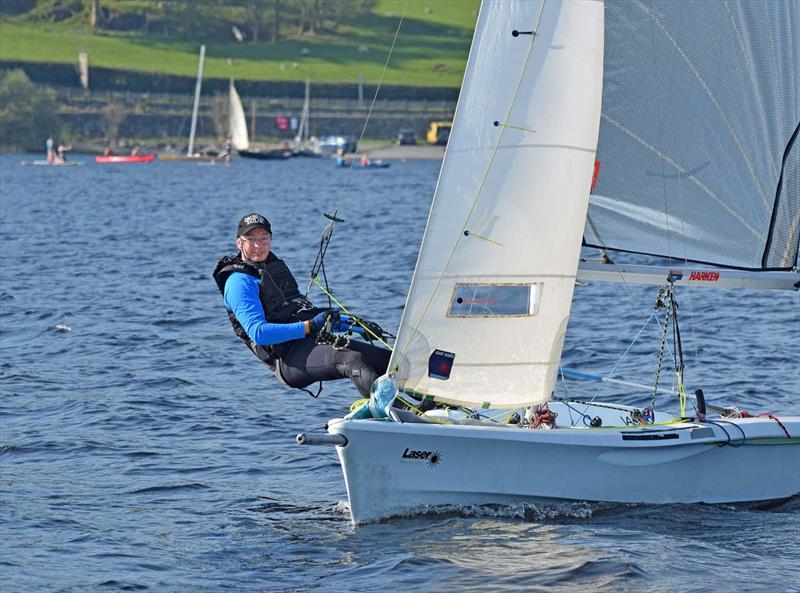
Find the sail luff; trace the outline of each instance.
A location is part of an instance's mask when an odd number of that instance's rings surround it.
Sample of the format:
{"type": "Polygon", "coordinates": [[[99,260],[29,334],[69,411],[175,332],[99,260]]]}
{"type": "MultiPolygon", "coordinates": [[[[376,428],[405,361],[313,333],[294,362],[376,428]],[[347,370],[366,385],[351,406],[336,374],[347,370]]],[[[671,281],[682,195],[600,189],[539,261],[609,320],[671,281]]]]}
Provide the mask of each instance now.
{"type": "Polygon", "coordinates": [[[484,407],[516,406],[548,400],[554,384],[567,323],[593,169],[599,119],[602,78],[603,4],[595,1],[543,2],[486,0],[481,7],[460,98],[390,367],[402,389],[433,395],[437,401],[484,407]]]}

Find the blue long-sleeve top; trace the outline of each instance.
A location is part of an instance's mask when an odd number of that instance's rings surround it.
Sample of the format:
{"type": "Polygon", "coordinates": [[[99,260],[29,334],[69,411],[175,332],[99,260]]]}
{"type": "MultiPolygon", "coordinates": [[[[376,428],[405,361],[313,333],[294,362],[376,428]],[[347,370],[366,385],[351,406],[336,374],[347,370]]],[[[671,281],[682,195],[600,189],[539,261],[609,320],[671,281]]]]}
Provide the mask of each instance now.
{"type": "Polygon", "coordinates": [[[233,272],[226,281],[224,291],[224,301],[227,308],[231,310],[250,338],[254,343],[263,346],[272,345],[303,338],[305,334],[304,322],[284,323],[270,323],[266,318],[264,310],[259,298],[259,278],[245,273],[233,272]]]}

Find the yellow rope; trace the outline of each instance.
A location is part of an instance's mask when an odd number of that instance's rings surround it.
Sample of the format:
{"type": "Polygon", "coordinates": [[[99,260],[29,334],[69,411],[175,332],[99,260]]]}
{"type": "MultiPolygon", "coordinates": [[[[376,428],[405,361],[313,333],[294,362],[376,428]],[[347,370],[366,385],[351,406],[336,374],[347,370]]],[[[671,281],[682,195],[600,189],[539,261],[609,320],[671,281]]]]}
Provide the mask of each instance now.
{"type": "Polygon", "coordinates": [[[362,399],[355,400],[351,405],[349,409],[350,412],[352,412],[365,403],[369,402],[369,398],[360,398],[362,399]]]}
{"type": "Polygon", "coordinates": [[[685,410],[686,408],[687,394],[684,383],[681,378],[681,374],[676,370],[676,374],[678,386],[678,394],[680,405],[680,414],[682,417],[686,417],[685,410]]]}
{"type": "Polygon", "coordinates": [[[391,350],[392,348],[389,344],[363,324],[341,303],[324,287],[317,277],[313,277],[313,281],[320,289],[324,293],[346,314],[351,316],[355,322],[374,338],[391,350]]]}

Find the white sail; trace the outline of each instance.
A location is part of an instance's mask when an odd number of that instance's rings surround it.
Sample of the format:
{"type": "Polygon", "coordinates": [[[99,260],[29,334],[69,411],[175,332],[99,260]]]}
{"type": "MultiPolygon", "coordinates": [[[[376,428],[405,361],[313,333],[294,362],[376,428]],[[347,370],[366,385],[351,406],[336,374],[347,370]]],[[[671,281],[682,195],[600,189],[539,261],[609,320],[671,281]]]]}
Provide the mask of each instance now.
{"type": "Polygon", "coordinates": [[[305,79],[305,91],[303,108],[297,132],[294,139],[296,144],[300,144],[303,142],[308,141],[309,133],[308,128],[310,112],[310,79],[305,79]]]}
{"type": "Polygon", "coordinates": [[[453,127],[390,366],[401,388],[432,396],[438,401],[473,406],[498,407],[537,403],[551,397],[567,324],[589,194],[599,129],[603,56],[603,3],[595,0],[557,2],[485,0],[481,8],[453,127]]]}
{"type": "Polygon", "coordinates": [[[245,115],[239,95],[232,80],[231,80],[230,85],[229,124],[229,132],[232,147],[237,150],[247,150],[250,144],[245,115]]]}
{"type": "Polygon", "coordinates": [[[738,0],[694,2],[645,2],[638,0],[616,0],[606,4],[606,44],[603,107],[598,150],[599,171],[585,232],[585,243],[599,247],[750,270],[791,270],[796,267],[800,229],[800,3],[796,0],[765,2],[738,0]]]}

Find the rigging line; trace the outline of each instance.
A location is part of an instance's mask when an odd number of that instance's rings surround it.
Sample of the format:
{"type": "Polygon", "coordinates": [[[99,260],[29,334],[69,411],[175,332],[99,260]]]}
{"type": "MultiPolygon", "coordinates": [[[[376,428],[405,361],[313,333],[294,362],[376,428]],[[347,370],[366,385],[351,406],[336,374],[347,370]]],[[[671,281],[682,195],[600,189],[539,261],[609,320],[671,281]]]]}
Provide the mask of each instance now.
{"type": "MultiPolygon", "coordinates": [[[[342,183],[337,192],[333,217],[329,219],[332,220],[323,231],[323,239],[321,240],[320,249],[312,271],[312,280],[307,287],[306,294],[308,294],[316,275],[315,273],[317,263],[319,263],[324,276],[324,258],[332,235],[335,222],[342,222],[342,220],[336,218],[341,201],[342,195],[348,186],[352,175],[355,158],[350,164],[347,176],[342,183]]],[[[378,95],[400,31],[408,4],[408,0],[406,0],[388,54],[371,102],[361,133],[359,137],[358,144],[362,143],[378,95]]],[[[325,277],[325,286],[329,286],[325,277]]]]}
{"type": "MultiPolygon", "coordinates": [[[[487,178],[497,154],[505,132],[505,128],[501,126],[498,138],[477,190],[471,206],[463,222],[461,231],[458,235],[441,273],[417,322],[411,329],[411,334],[396,360],[401,360],[419,332],[419,327],[426,316],[441,283],[460,243],[465,236],[464,232],[471,216],[480,197],[487,178]]],[[[523,64],[520,73],[513,95],[504,120],[508,121],[516,101],[531,56],[538,36],[534,33],[531,37],[531,42],[523,64]]],[[[534,31],[538,32],[543,14],[545,4],[547,0],[543,0],[540,9],[534,31]]],[[[392,369],[389,373],[393,373],[397,369],[392,369]]]]}
{"type": "MultiPolygon", "coordinates": [[[[386,72],[401,29],[408,4],[408,0],[406,0],[389,51],[374,94],[358,140],[357,147],[362,142],[369,122],[386,72]]],[[[336,207],[337,211],[341,197],[348,185],[352,174],[356,159],[353,159],[350,164],[348,174],[337,193],[336,207]]]]}
{"type": "Polygon", "coordinates": [[[755,171],[750,159],[746,153],[743,145],[727,116],[723,112],[722,108],[708,85],[692,62],[673,36],[651,8],[647,7],[639,0],[638,4],[650,17],[652,21],[656,24],[673,46],[678,54],[683,60],[707,95],[727,128],[739,150],[740,154],[752,176],[756,186],[760,190],[760,194],[763,202],[766,209],[769,210],[769,204],[767,199],[766,190],[761,185],[761,181],[755,171]]]}
{"type": "Polygon", "coordinates": [[[314,278],[313,281],[328,297],[330,302],[331,300],[347,315],[353,317],[354,321],[373,337],[376,339],[389,349],[392,350],[391,346],[379,336],[373,332],[370,328],[360,322],[359,319],[334,297],[333,294],[323,287],[318,278],[314,278]]]}
{"type": "Polygon", "coordinates": [[[589,408],[601,391],[605,386],[623,360],[654,317],[656,311],[653,311],[634,339],[629,345],[607,376],[607,378],[603,381],[589,401],[583,413],[584,416],[589,408]]]}

